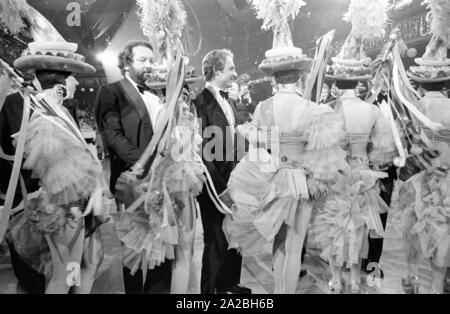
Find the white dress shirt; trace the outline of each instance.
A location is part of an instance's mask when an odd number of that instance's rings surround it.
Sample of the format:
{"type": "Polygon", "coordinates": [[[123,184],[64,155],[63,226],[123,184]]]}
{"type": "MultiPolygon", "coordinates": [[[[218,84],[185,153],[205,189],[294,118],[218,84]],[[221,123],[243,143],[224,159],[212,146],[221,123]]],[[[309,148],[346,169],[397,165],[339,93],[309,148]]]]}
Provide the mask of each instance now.
{"type": "Polygon", "coordinates": [[[153,128],[157,127],[156,126],[156,122],[159,114],[161,110],[164,106],[161,102],[160,98],[152,93],[148,91],[144,91],[143,95],[139,90],[137,86],[138,84],[126,74],[125,76],[131,83],[136,89],[142,98],[146,106],[150,119],[153,128]]]}

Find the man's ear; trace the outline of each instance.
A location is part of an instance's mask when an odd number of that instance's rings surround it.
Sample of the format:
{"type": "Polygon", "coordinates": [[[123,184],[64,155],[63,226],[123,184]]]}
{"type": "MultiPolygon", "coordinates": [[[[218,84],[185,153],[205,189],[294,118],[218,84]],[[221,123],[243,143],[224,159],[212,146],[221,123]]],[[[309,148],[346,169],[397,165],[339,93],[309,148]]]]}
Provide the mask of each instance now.
{"type": "Polygon", "coordinates": [[[215,77],[224,71],[220,70],[219,70],[215,67],[213,67],[213,72],[214,76],[212,77],[215,77]]]}

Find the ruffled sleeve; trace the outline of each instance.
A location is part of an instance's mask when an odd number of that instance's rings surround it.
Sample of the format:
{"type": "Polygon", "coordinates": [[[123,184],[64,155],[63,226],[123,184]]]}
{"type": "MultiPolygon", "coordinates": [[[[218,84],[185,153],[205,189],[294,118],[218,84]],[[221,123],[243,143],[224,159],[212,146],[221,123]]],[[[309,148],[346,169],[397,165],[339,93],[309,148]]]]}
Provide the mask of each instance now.
{"type": "Polygon", "coordinates": [[[79,140],[74,137],[63,125],[63,121],[56,117],[45,117],[35,114],[31,119],[26,138],[24,157],[25,157],[24,168],[31,170],[33,177],[38,178],[42,186],[47,193],[51,202],[56,205],[67,204],[81,200],[89,197],[95,189],[99,182],[103,182],[101,165],[91,154],[86,146],[79,140]],[[58,127],[52,122],[58,123],[62,128],[58,127]]]}
{"type": "Polygon", "coordinates": [[[371,135],[371,145],[369,149],[369,159],[372,164],[378,165],[382,165],[387,164],[393,161],[398,154],[392,130],[389,122],[387,118],[382,114],[380,110],[377,106],[373,106],[373,111],[375,122],[371,135]]]}
{"type": "Polygon", "coordinates": [[[326,180],[334,177],[338,171],[348,169],[348,165],[346,161],[346,154],[342,149],[339,144],[344,135],[344,126],[343,121],[340,116],[335,113],[332,109],[326,106],[318,106],[314,104],[311,111],[310,123],[304,135],[304,140],[307,142],[305,159],[304,160],[305,166],[310,169],[313,174],[314,178],[326,180]]]}

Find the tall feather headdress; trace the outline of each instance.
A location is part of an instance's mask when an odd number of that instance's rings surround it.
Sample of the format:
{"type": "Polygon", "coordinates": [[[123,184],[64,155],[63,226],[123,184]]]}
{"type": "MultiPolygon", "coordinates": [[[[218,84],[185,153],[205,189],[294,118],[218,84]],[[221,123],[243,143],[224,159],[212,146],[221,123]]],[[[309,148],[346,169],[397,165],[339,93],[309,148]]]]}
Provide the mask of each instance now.
{"type": "Polygon", "coordinates": [[[301,8],[307,4],[302,0],[249,0],[249,2],[255,11],[257,18],[263,20],[262,29],[265,30],[273,29],[274,35],[273,44],[272,49],[294,47],[292,39],[292,35],[289,26],[288,21],[295,18],[299,13],[301,8]]]}
{"type": "Polygon", "coordinates": [[[365,49],[365,41],[369,39],[385,36],[385,29],[388,19],[387,13],[389,6],[389,0],[351,0],[348,10],[343,19],[351,24],[352,28],[343,45],[338,55],[332,59],[334,63],[328,70],[327,77],[334,79],[349,80],[366,80],[371,79],[369,66],[371,59],[366,56],[365,49]]]}
{"type": "Polygon", "coordinates": [[[266,59],[261,64],[259,68],[269,76],[278,71],[283,71],[293,69],[298,69],[298,70],[310,68],[312,60],[304,56],[301,49],[294,46],[288,21],[295,18],[299,13],[300,9],[307,4],[302,0],[248,0],[255,12],[257,18],[263,21],[262,30],[272,30],[274,34],[272,48],[265,52],[266,59]]]}
{"type": "Polygon", "coordinates": [[[364,60],[366,57],[364,50],[364,40],[385,36],[385,28],[388,20],[387,11],[389,5],[388,0],[351,0],[349,8],[347,12],[344,16],[344,20],[352,24],[352,29],[343,46],[338,56],[339,59],[343,59],[364,60]]]}
{"type": "Polygon", "coordinates": [[[181,48],[180,40],[182,33],[182,31],[186,23],[186,13],[180,0],[137,0],[138,10],[138,15],[140,19],[140,25],[144,35],[148,38],[154,49],[159,62],[162,63],[164,59],[169,59],[172,52],[177,48],[181,48]]]}
{"type": "Polygon", "coordinates": [[[430,32],[432,36],[424,54],[421,58],[416,58],[415,61],[420,66],[411,66],[407,74],[414,80],[420,82],[440,82],[450,80],[450,60],[447,56],[450,45],[450,0],[426,0],[422,3],[430,10],[427,16],[430,22],[430,32]]]}
{"type": "Polygon", "coordinates": [[[428,14],[428,18],[430,19],[430,31],[432,35],[432,39],[428,45],[425,53],[422,59],[436,59],[443,60],[447,59],[447,50],[450,46],[450,1],[446,0],[425,0],[424,2],[430,10],[428,14]]]}
{"type": "Polygon", "coordinates": [[[26,0],[2,0],[0,4],[0,22],[3,22],[12,35],[17,35],[23,32],[28,32],[35,42],[44,42],[65,41],[64,39],[50,22],[35,9],[26,2],[26,0]]]}

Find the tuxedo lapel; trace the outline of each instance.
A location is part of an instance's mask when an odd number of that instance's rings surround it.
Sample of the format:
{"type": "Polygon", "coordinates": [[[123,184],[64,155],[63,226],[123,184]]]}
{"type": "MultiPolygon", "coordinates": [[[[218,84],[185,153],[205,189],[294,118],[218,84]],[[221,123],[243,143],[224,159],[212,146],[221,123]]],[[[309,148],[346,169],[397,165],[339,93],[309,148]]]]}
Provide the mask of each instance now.
{"type": "Polygon", "coordinates": [[[136,89],[126,77],[120,81],[120,85],[122,86],[125,96],[129,103],[133,105],[138,113],[142,121],[144,126],[153,133],[153,130],[149,114],[144,101],[139,93],[136,89]]]}
{"type": "Polygon", "coordinates": [[[235,123],[237,124],[237,113],[236,104],[234,100],[229,99],[228,101],[233,111],[234,119],[235,123]]]}
{"type": "Polygon", "coordinates": [[[216,98],[211,90],[207,87],[205,87],[205,92],[204,92],[207,99],[207,103],[211,104],[209,109],[211,114],[211,117],[214,117],[213,121],[214,121],[213,125],[222,126],[220,127],[226,126],[230,126],[230,125],[226,116],[216,98]]]}

